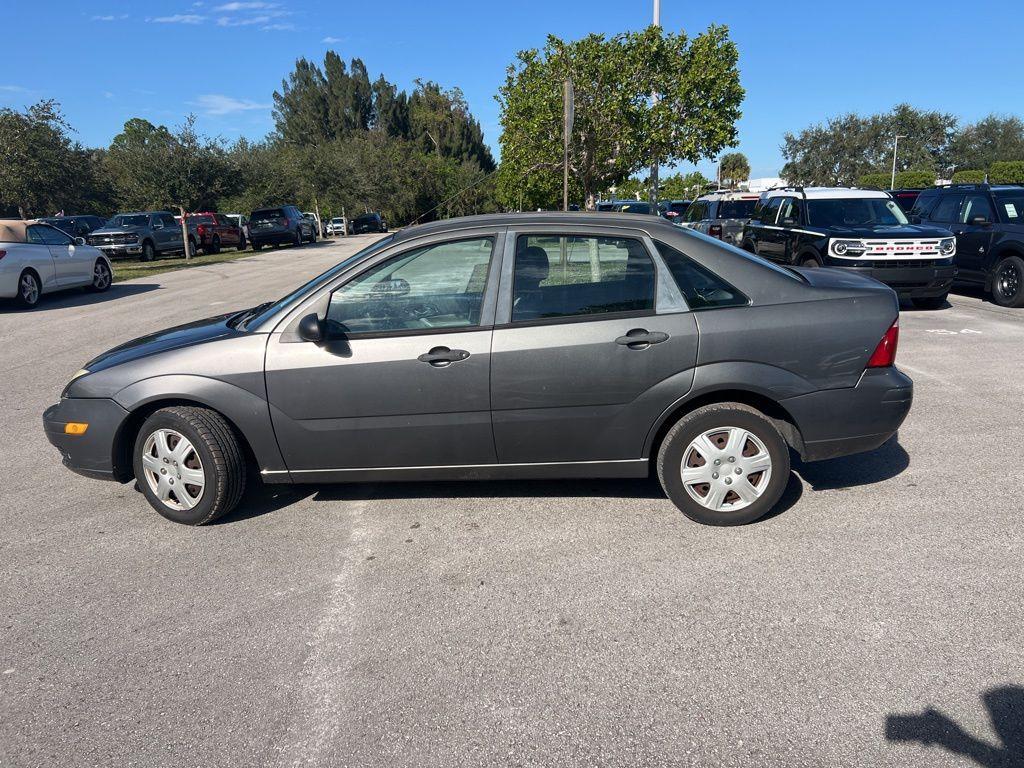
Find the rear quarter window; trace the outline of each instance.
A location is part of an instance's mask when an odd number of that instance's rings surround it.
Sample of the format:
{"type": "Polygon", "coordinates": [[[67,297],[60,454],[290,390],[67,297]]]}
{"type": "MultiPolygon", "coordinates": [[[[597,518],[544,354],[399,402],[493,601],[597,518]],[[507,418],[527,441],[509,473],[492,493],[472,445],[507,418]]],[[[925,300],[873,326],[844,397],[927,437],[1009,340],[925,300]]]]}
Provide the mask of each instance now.
{"type": "Polygon", "coordinates": [[[691,309],[696,310],[747,305],[750,301],[743,293],[701,265],[673,247],[659,241],[655,241],[656,247],[691,309]]]}

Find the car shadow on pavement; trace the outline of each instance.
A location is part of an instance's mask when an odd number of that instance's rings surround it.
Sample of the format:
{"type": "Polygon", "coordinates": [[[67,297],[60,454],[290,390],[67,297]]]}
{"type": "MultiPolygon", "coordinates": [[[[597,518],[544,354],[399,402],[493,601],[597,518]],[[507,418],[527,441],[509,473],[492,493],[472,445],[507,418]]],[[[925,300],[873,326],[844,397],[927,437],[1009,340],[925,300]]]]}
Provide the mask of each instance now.
{"type": "Polygon", "coordinates": [[[981,697],[988,712],[992,728],[1002,744],[997,746],[971,735],[952,719],[936,709],[929,707],[920,714],[894,714],[886,716],[885,737],[888,741],[902,743],[916,742],[927,746],[938,745],[957,755],[961,755],[986,768],[1018,768],[1024,765],[1024,688],[1013,685],[989,689],[981,697]]]}
{"type": "Polygon", "coordinates": [[[12,300],[0,299],[0,314],[41,313],[49,310],[80,307],[128,298],[159,289],[160,285],[155,283],[129,284],[114,283],[107,291],[100,293],[74,289],[63,292],[43,295],[36,306],[31,309],[22,308],[12,300]]]}
{"type": "Polygon", "coordinates": [[[904,471],[910,465],[910,457],[899,443],[897,434],[880,447],[872,451],[839,458],[807,463],[795,461],[793,469],[816,491],[839,489],[872,484],[891,479],[904,471]]]}

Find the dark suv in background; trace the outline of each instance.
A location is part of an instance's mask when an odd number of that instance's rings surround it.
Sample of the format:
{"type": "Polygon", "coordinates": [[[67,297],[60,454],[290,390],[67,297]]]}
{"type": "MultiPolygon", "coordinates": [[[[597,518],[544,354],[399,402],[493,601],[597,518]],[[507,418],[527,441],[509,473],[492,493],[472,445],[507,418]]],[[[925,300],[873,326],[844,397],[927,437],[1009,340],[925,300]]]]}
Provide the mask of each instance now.
{"type": "Polygon", "coordinates": [[[74,215],[70,216],[58,216],[39,219],[40,221],[51,225],[74,237],[87,237],[91,232],[104,226],[106,222],[104,218],[92,215],[74,215]]]}
{"type": "Polygon", "coordinates": [[[379,212],[369,212],[355,218],[352,223],[352,234],[377,233],[384,233],[388,231],[387,223],[379,212]]]}
{"type": "Polygon", "coordinates": [[[921,191],[910,214],[911,221],[931,224],[949,229],[955,234],[957,242],[956,261],[959,270],[957,280],[982,286],[997,304],[1009,307],[1024,307],[1024,186],[1016,185],[959,184],[921,191]]]}
{"type": "Polygon", "coordinates": [[[250,240],[253,250],[258,251],[265,245],[275,245],[288,244],[301,245],[304,241],[314,242],[316,238],[315,223],[304,217],[300,210],[293,204],[254,210],[249,217],[249,230],[250,240]]]}

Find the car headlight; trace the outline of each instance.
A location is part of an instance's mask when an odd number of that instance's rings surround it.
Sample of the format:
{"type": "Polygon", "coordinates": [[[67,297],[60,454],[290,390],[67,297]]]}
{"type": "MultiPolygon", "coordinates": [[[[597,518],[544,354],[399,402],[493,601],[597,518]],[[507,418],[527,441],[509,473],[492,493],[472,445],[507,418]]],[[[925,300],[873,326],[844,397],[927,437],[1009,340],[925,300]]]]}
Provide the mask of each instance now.
{"type": "Polygon", "coordinates": [[[953,256],[956,251],[956,238],[945,238],[939,241],[939,253],[944,256],[953,256]]]}
{"type": "Polygon", "coordinates": [[[866,247],[863,242],[855,240],[833,240],[831,246],[832,255],[841,256],[848,256],[857,257],[864,253],[866,247]]]}

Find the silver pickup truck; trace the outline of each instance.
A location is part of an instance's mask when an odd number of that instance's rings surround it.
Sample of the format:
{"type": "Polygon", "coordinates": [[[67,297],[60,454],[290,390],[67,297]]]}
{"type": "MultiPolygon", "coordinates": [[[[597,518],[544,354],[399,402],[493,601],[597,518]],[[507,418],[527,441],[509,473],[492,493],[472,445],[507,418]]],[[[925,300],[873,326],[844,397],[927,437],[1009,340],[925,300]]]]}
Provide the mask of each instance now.
{"type": "Polygon", "coordinates": [[[724,190],[702,195],[692,202],[684,214],[675,220],[678,225],[698,231],[737,246],[742,242],[742,233],[759,199],[759,194],[740,191],[724,190]]]}
{"type": "MultiPolygon", "coordinates": [[[[138,257],[143,261],[150,261],[160,256],[186,253],[181,227],[170,212],[162,211],[120,213],[111,218],[105,226],[90,233],[87,243],[98,248],[110,258],[138,257]]],[[[195,244],[190,236],[189,245],[191,251],[195,253],[195,244]]]]}

